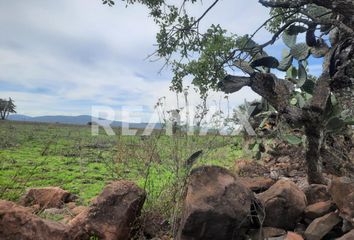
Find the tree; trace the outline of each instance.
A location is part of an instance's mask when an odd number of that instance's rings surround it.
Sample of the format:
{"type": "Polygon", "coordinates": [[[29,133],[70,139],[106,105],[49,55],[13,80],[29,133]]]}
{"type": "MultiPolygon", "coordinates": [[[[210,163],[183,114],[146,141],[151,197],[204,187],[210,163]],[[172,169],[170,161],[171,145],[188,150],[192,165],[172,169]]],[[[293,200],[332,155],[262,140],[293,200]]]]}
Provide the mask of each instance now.
{"type": "Polygon", "coordinates": [[[209,89],[218,89],[228,94],[234,93],[247,86],[260,95],[274,108],[284,120],[292,126],[303,127],[307,141],[306,158],[308,179],[309,183],[325,183],[321,169],[320,150],[326,137],[328,124],[346,123],[344,119],[338,117],[334,118],[337,106],[336,101],[346,112],[346,116],[353,116],[354,108],[353,84],[354,76],[354,1],[342,0],[259,0],[260,4],[270,9],[270,18],[258,29],[252,35],[240,36],[230,33],[219,25],[212,25],[204,32],[200,32],[199,25],[205,16],[220,0],[215,0],[200,17],[189,16],[187,9],[188,4],[197,4],[196,0],[184,0],[181,6],[169,5],[165,0],[126,0],[127,4],[139,3],[146,5],[160,30],[157,36],[157,49],[154,55],[165,60],[166,64],[171,66],[174,73],[171,89],[181,93],[183,89],[183,81],[188,75],[193,77],[192,84],[198,88],[201,95],[206,95],[209,89]],[[289,49],[284,54],[284,59],[279,61],[265,52],[266,47],[275,43],[281,37],[289,49]],[[311,56],[323,59],[323,71],[318,79],[310,78],[307,72],[307,59],[311,56]],[[258,44],[251,39],[263,26],[273,33],[273,37],[265,43],[258,44]],[[287,77],[283,80],[270,72],[275,69],[287,72],[287,77]],[[238,76],[227,74],[237,68],[244,72],[246,76],[238,76]],[[306,43],[296,43],[297,36],[303,33],[306,37],[306,43]],[[299,92],[307,97],[299,97],[299,92]],[[294,104],[294,99],[302,104],[294,104]]]}
{"type": "Polygon", "coordinates": [[[0,99],[0,118],[1,120],[5,120],[9,115],[11,113],[16,113],[15,109],[16,107],[13,100],[10,97],[9,100],[4,99],[0,99]]]}

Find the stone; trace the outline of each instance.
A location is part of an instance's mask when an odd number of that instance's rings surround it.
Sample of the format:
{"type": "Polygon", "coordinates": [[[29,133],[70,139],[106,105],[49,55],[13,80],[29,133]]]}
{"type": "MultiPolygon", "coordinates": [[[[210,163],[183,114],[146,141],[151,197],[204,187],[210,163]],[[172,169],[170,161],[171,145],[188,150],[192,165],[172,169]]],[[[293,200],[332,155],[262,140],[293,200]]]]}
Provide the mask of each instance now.
{"type": "Polygon", "coordinates": [[[290,163],[291,161],[291,160],[290,156],[280,156],[282,157],[278,157],[277,162],[282,163],[290,163]]]}
{"type": "Polygon", "coordinates": [[[331,195],[329,193],[326,185],[318,184],[312,184],[304,188],[304,190],[303,190],[306,196],[308,204],[310,205],[319,202],[323,202],[327,201],[331,199],[331,195]]]}
{"type": "Polygon", "coordinates": [[[332,201],[328,201],[324,202],[318,202],[310,205],[305,208],[304,214],[305,218],[313,220],[313,219],[318,218],[327,214],[330,212],[335,210],[335,207],[332,201]]]}
{"type": "Polygon", "coordinates": [[[327,214],[326,215],[316,219],[308,226],[304,234],[306,240],[319,240],[321,239],[328,233],[338,224],[341,222],[341,218],[339,217],[337,213],[332,212],[327,214]]]}
{"type": "Polygon", "coordinates": [[[76,215],[80,215],[79,214],[89,208],[85,206],[78,206],[74,208],[71,210],[71,213],[76,216],[76,215]]]}
{"type": "Polygon", "coordinates": [[[240,181],[253,192],[258,193],[263,192],[270,188],[275,182],[273,179],[264,177],[253,177],[255,178],[247,177],[240,177],[239,180],[240,181]]]}
{"type": "Polygon", "coordinates": [[[41,240],[59,240],[70,239],[66,232],[67,227],[63,224],[42,219],[35,215],[31,213],[31,210],[22,206],[20,206],[12,202],[0,200],[0,239],[5,240],[34,240],[32,239],[41,240]]]}
{"type": "Polygon", "coordinates": [[[331,182],[329,188],[329,192],[331,195],[334,202],[340,211],[342,217],[353,224],[354,222],[354,180],[346,177],[341,177],[339,178],[334,178],[331,182]]]}
{"type": "Polygon", "coordinates": [[[42,212],[45,214],[60,215],[62,215],[68,213],[68,210],[63,208],[49,208],[47,209],[46,209],[42,212]]]}
{"type": "Polygon", "coordinates": [[[146,238],[150,239],[154,237],[157,237],[164,233],[168,232],[169,226],[168,222],[164,217],[159,214],[150,212],[144,214],[141,221],[141,228],[146,238]]]}
{"type": "Polygon", "coordinates": [[[296,185],[296,184],[289,180],[280,180],[266,191],[257,195],[258,198],[262,204],[265,209],[265,213],[264,226],[279,228],[290,230],[295,228],[296,224],[301,217],[305,208],[307,204],[305,195],[296,185]]]}
{"type": "Polygon", "coordinates": [[[38,213],[42,210],[39,204],[35,204],[31,206],[28,206],[32,209],[32,213],[38,213]]]}
{"type": "Polygon", "coordinates": [[[353,224],[345,219],[343,219],[343,222],[341,230],[345,233],[350,231],[350,230],[354,229],[354,228],[353,224]]]}
{"type": "Polygon", "coordinates": [[[251,205],[255,195],[245,186],[231,173],[227,170],[223,168],[215,166],[204,166],[194,169],[191,173],[188,182],[186,195],[184,203],[181,221],[178,232],[177,240],[221,240],[238,239],[243,235],[242,230],[250,215],[251,211],[251,205]]]}
{"type": "Polygon", "coordinates": [[[296,170],[292,170],[290,171],[289,171],[287,175],[290,177],[296,177],[294,176],[298,175],[298,171],[296,170]]]}
{"type": "Polygon", "coordinates": [[[111,240],[124,239],[129,239],[136,220],[139,215],[145,200],[146,195],[145,191],[139,188],[135,183],[128,181],[115,181],[106,186],[101,193],[95,200],[93,204],[82,212],[69,222],[70,229],[69,233],[73,240],[90,239],[93,235],[99,239],[111,240]]]}
{"type": "Polygon", "coordinates": [[[70,202],[66,204],[66,208],[71,209],[69,210],[76,208],[74,207],[78,207],[77,206],[75,202],[70,202]]]}
{"type": "Polygon", "coordinates": [[[343,235],[342,237],[336,239],[339,240],[353,240],[354,238],[354,229],[349,232],[343,235]]]}
{"type": "Polygon", "coordinates": [[[294,232],[299,235],[303,236],[305,231],[307,227],[307,225],[303,223],[299,222],[301,223],[297,223],[297,224],[293,232],[294,232]]]}
{"type": "Polygon", "coordinates": [[[65,202],[66,203],[73,201],[76,197],[72,194],[58,187],[47,187],[45,188],[32,188],[27,191],[20,201],[21,205],[26,206],[30,206],[38,204],[39,205],[41,209],[52,208],[61,208],[65,202]]]}
{"type": "Polygon", "coordinates": [[[266,239],[275,238],[279,237],[284,236],[286,235],[286,231],[282,229],[275,228],[269,227],[265,227],[258,229],[250,234],[250,238],[255,240],[262,239],[266,239]]]}
{"type": "Polygon", "coordinates": [[[286,234],[286,231],[282,229],[270,227],[265,227],[261,230],[263,230],[263,235],[265,238],[276,237],[282,236],[286,234]]]}
{"type": "Polygon", "coordinates": [[[304,240],[302,236],[296,233],[292,232],[289,231],[286,236],[284,240],[304,240]]]}

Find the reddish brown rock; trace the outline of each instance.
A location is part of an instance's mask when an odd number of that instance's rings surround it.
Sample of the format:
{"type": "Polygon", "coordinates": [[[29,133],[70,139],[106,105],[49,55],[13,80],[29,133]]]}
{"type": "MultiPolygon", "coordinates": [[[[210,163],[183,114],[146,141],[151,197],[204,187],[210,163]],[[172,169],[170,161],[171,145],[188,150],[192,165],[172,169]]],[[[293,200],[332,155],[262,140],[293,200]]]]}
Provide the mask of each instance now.
{"type": "Polygon", "coordinates": [[[321,202],[315,203],[306,207],[304,214],[305,218],[313,220],[313,219],[318,218],[325,215],[334,210],[335,210],[335,207],[332,201],[328,201],[324,202],[321,202]]]}
{"type": "Polygon", "coordinates": [[[62,207],[64,203],[72,202],[75,198],[75,196],[69,192],[57,187],[48,187],[46,188],[33,188],[28,190],[26,194],[22,197],[21,202],[20,200],[21,205],[28,206],[36,205],[37,204],[39,205],[41,209],[50,208],[58,208],[62,207]]]}
{"type": "Polygon", "coordinates": [[[316,219],[308,226],[304,234],[306,240],[319,240],[323,238],[326,234],[330,232],[333,228],[335,226],[341,222],[341,218],[339,217],[337,213],[331,212],[326,215],[316,219]]]}
{"type": "Polygon", "coordinates": [[[257,162],[258,161],[242,160],[238,160],[235,165],[236,169],[236,173],[240,176],[247,177],[253,177],[264,176],[264,174],[269,173],[268,169],[263,165],[257,162]]]}
{"type": "Polygon", "coordinates": [[[304,240],[302,236],[296,233],[292,232],[288,232],[284,240],[304,240]]]}
{"type": "Polygon", "coordinates": [[[75,240],[87,240],[94,236],[106,240],[129,239],[133,225],[141,210],[145,199],[145,192],[134,184],[133,182],[127,181],[116,181],[106,186],[101,194],[96,199],[94,203],[88,208],[82,212],[71,221],[69,222],[70,228],[70,236],[75,240]]]}
{"type": "Polygon", "coordinates": [[[354,229],[352,230],[341,237],[339,238],[336,239],[338,240],[353,240],[354,238],[354,229]]]}
{"type": "Polygon", "coordinates": [[[263,227],[263,228],[255,230],[255,231],[251,233],[250,238],[251,239],[262,239],[275,238],[279,237],[284,236],[286,235],[286,231],[282,229],[275,228],[269,227],[263,227]]]}
{"type": "Polygon", "coordinates": [[[312,184],[308,186],[303,190],[306,196],[308,204],[310,205],[319,202],[323,202],[327,201],[331,199],[331,197],[329,193],[326,185],[318,184],[312,184]]]}
{"type": "Polygon", "coordinates": [[[37,213],[41,211],[42,209],[39,204],[36,204],[28,207],[31,208],[32,212],[33,213],[37,213]]]}
{"type": "Polygon", "coordinates": [[[275,182],[274,180],[270,178],[260,177],[253,177],[255,178],[247,177],[242,177],[238,178],[243,184],[254,192],[259,193],[265,191],[271,187],[275,182]]]}
{"type": "Polygon", "coordinates": [[[80,215],[79,214],[89,208],[85,206],[78,206],[74,208],[71,210],[71,213],[76,216],[76,215],[80,215]]]}
{"type": "Polygon", "coordinates": [[[193,170],[189,178],[186,197],[184,202],[183,213],[177,239],[182,240],[221,240],[238,239],[243,223],[245,223],[250,215],[253,198],[253,194],[250,190],[237,180],[235,176],[225,169],[220,167],[212,166],[205,166],[193,170]]]}
{"type": "Polygon", "coordinates": [[[265,209],[265,213],[264,226],[267,226],[285,229],[289,230],[294,228],[297,222],[301,216],[307,204],[305,195],[292,181],[288,180],[280,180],[273,185],[270,189],[260,194],[258,194],[258,198],[261,202],[265,209]]]}
{"type": "Polygon", "coordinates": [[[59,240],[70,239],[66,232],[66,225],[42,219],[32,214],[30,209],[20,206],[19,206],[12,202],[0,200],[0,239],[5,240],[49,240],[59,240]]]}
{"type": "Polygon", "coordinates": [[[72,220],[73,216],[71,215],[64,215],[63,217],[59,222],[63,224],[67,224],[68,222],[72,220]]]}
{"type": "Polygon", "coordinates": [[[266,238],[274,237],[278,237],[286,234],[286,231],[282,229],[270,227],[264,227],[263,230],[263,236],[266,238]]]}
{"type": "Polygon", "coordinates": [[[354,180],[346,177],[341,177],[339,178],[334,178],[331,182],[330,186],[329,187],[329,191],[331,195],[333,200],[340,211],[341,212],[341,216],[353,224],[354,222],[354,180]]]}
{"type": "Polygon", "coordinates": [[[149,212],[150,213],[145,213],[141,220],[141,228],[143,232],[145,237],[149,239],[156,239],[166,232],[168,232],[169,226],[168,221],[162,216],[158,214],[149,212]]]}
{"type": "Polygon", "coordinates": [[[70,202],[66,204],[66,208],[71,209],[75,209],[73,208],[77,207],[76,203],[74,202],[70,202]]]}

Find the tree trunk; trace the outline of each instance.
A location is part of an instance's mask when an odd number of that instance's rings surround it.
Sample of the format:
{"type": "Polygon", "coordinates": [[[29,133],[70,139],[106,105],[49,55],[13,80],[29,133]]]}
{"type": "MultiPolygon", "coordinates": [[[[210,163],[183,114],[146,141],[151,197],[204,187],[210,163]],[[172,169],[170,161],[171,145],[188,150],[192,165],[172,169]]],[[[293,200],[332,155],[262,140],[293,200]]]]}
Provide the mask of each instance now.
{"type": "Polygon", "coordinates": [[[326,183],[325,179],[323,178],[322,171],[322,163],[320,154],[320,150],[323,142],[324,135],[324,131],[320,127],[311,125],[313,126],[306,126],[305,128],[305,132],[307,139],[307,146],[305,158],[306,158],[307,171],[308,183],[311,184],[322,184],[326,183]]]}

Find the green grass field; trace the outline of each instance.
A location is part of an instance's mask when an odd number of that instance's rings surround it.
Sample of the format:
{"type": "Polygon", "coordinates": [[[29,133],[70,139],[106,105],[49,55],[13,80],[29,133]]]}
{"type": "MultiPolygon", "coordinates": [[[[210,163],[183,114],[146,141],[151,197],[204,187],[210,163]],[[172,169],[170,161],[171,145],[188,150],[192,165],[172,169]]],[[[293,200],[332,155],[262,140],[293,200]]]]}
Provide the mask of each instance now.
{"type": "Polygon", "coordinates": [[[0,121],[0,198],[15,201],[30,187],[58,186],[78,195],[82,204],[88,204],[91,199],[96,196],[109,181],[120,179],[132,180],[147,191],[148,197],[144,208],[152,208],[156,207],[161,211],[168,212],[179,193],[189,169],[185,165],[185,160],[193,153],[198,150],[203,150],[203,154],[194,165],[211,164],[224,166],[232,169],[236,160],[243,156],[239,137],[211,135],[203,136],[188,136],[182,132],[174,136],[167,136],[161,131],[156,131],[149,137],[133,136],[123,136],[119,134],[120,129],[115,129],[117,136],[108,136],[103,131],[97,136],[91,136],[91,126],[78,126],[72,125],[0,121]]]}

